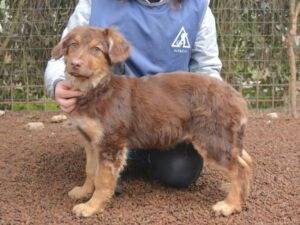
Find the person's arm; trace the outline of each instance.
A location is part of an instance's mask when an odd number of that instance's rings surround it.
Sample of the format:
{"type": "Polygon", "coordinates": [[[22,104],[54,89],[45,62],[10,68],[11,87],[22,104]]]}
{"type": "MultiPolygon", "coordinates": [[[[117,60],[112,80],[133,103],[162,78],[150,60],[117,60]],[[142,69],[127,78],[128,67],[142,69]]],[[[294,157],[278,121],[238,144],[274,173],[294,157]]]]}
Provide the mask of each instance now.
{"type": "MultiPolygon", "coordinates": [[[[57,60],[51,59],[48,61],[46,69],[44,75],[44,80],[45,86],[48,96],[54,98],[55,91],[56,89],[56,85],[61,81],[65,80],[65,63],[63,58],[61,58],[57,60]]],[[[89,23],[90,16],[91,12],[91,0],[79,0],[78,4],[77,4],[75,9],[69,20],[67,25],[63,32],[62,37],[62,38],[75,27],[77,26],[84,25],[88,25],[89,23]]]]}
{"type": "Polygon", "coordinates": [[[199,31],[198,31],[196,39],[194,48],[192,50],[191,58],[189,68],[191,72],[206,74],[215,78],[222,79],[220,75],[221,67],[222,69],[222,64],[219,58],[219,52],[217,42],[215,19],[212,13],[210,8],[208,7],[204,17],[202,23],[199,27],[199,31]]]}

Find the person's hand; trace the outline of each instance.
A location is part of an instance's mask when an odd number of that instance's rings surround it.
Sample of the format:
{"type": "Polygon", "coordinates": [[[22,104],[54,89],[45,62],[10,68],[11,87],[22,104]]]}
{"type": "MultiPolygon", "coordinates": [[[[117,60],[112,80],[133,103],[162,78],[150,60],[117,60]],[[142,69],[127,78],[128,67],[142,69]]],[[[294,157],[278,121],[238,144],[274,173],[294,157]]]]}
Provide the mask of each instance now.
{"type": "Polygon", "coordinates": [[[83,93],[79,91],[76,91],[72,90],[72,86],[70,82],[65,80],[64,81],[60,81],[56,84],[55,91],[55,97],[54,95],[55,100],[59,105],[62,111],[63,111],[66,113],[71,113],[74,109],[76,105],[77,99],[77,97],[81,96],[83,93]]]}

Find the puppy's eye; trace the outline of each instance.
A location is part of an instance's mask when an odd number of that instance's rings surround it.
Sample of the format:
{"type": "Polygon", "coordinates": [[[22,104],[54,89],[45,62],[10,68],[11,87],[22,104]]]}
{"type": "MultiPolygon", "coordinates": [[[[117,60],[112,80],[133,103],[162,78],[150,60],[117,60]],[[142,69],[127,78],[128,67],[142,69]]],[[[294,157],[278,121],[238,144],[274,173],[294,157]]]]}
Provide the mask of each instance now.
{"type": "Polygon", "coordinates": [[[91,51],[95,54],[99,54],[103,52],[102,49],[96,46],[96,47],[91,48],[91,51]]]}
{"type": "Polygon", "coordinates": [[[69,44],[69,48],[74,49],[76,49],[78,47],[78,43],[77,42],[73,42],[69,44]]]}

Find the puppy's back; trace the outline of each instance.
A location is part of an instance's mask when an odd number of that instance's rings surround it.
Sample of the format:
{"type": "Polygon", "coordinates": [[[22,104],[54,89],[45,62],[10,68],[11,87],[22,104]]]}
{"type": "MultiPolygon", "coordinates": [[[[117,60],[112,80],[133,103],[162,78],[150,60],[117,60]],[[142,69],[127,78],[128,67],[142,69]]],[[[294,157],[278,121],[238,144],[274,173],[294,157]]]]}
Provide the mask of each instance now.
{"type": "Polygon", "coordinates": [[[207,75],[184,72],[174,72],[172,73],[166,73],[158,74],[154,76],[141,78],[141,83],[144,82],[151,87],[155,87],[165,95],[169,96],[175,103],[184,105],[191,110],[202,108],[206,110],[217,111],[221,111],[224,113],[232,113],[239,110],[239,114],[246,114],[247,109],[247,105],[242,95],[238,92],[230,85],[225,82],[209,76],[207,75]]]}

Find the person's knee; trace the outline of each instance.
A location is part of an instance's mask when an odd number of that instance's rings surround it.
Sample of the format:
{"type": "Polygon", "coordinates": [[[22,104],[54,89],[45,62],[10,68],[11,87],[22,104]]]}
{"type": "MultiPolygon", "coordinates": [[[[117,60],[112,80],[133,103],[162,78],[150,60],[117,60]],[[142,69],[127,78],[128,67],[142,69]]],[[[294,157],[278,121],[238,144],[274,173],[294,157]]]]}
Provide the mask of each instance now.
{"type": "Polygon", "coordinates": [[[203,165],[203,161],[201,156],[193,149],[192,145],[188,145],[184,143],[176,146],[174,149],[162,152],[160,151],[155,152],[151,152],[150,156],[151,166],[151,170],[153,177],[162,183],[169,186],[181,188],[183,187],[187,187],[193,183],[199,176],[202,170],[203,165]]]}

